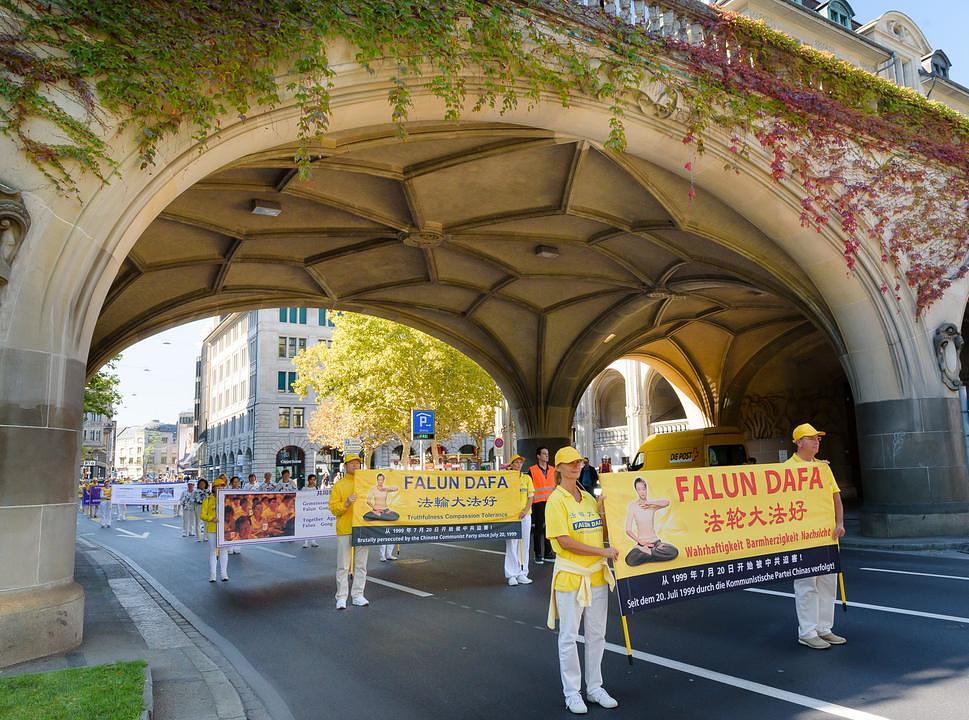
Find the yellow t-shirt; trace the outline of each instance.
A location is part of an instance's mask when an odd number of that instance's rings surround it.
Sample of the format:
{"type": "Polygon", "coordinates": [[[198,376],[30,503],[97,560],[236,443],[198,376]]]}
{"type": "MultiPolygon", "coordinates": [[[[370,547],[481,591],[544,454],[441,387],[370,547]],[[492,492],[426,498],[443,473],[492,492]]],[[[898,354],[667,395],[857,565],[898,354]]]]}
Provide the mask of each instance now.
{"type": "Polygon", "coordinates": [[[355,483],[352,475],[346,475],[335,483],[331,491],[329,503],[330,510],[337,519],[335,528],[337,536],[348,535],[352,533],[353,510],[352,505],[347,508],[346,501],[355,491],[355,483]]]}
{"type": "Polygon", "coordinates": [[[530,475],[522,472],[520,479],[520,495],[521,499],[520,503],[519,512],[523,511],[527,506],[530,497],[534,497],[535,490],[533,481],[530,475]]]}
{"type": "MultiPolygon", "coordinates": [[[[581,502],[576,502],[573,496],[561,487],[556,487],[548,499],[545,512],[546,536],[550,541],[555,552],[564,559],[586,567],[594,564],[600,560],[599,556],[582,555],[563,550],[555,538],[566,535],[589,546],[604,548],[603,521],[598,512],[597,502],[594,497],[580,488],[581,502]]],[[[561,572],[557,575],[553,590],[569,592],[577,591],[581,584],[581,576],[573,573],[561,572]]],[[[598,586],[607,584],[601,571],[590,577],[591,586],[598,586]]]]}
{"type": "Polygon", "coordinates": [[[827,464],[816,459],[810,461],[804,460],[795,452],[785,462],[785,464],[795,465],[798,464],[821,464],[827,471],[822,470],[822,475],[827,477],[825,479],[830,481],[833,494],[841,492],[834,476],[827,464]]]}

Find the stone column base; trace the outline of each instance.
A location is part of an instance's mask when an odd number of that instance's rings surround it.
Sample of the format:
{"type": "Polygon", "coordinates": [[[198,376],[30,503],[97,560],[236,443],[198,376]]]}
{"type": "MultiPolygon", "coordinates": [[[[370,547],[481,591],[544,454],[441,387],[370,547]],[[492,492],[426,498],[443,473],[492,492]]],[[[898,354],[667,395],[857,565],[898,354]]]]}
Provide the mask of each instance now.
{"type": "Polygon", "coordinates": [[[0,593],[0,668],[6,666],[73,649],[81,643],[83,637],[84,593],[80,585],[73,581],[67,584],[49,588],[33,588],[28,590],[0,593]]]}
{"type": "Polygon", "coordinates": [[[938,536],[947,536],[966,537],[969,543],[969,511],[946,513],[932,512],[918,512],[912,507],[913,512],[906,513],[894,512],[884,512],[864,507],[861,516],[861,528],[863,536],[886,538],[912,538],[938,536]]]}
{"type": "Polygon", "coordinates": [[[904,537],[969,536],[969,475],[967,471],[966,449],[962,429],[961,409],[958,398],[925,398],[865,403],[855,405],[863,486],[862,535],[895,538],[904,537]]]}

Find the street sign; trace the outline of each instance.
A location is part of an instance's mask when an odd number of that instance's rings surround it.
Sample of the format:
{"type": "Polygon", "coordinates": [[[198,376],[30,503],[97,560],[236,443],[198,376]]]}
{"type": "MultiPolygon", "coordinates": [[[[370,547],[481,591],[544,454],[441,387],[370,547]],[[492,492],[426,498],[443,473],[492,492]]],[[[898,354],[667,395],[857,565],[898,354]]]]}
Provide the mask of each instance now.
{"type": "Polygon", "coordinates": [[[435,411],[431,410],[412,410],[412,439],[417,440],[425,440],[434,439],[435,435],[435,411]]]}
{"type": "Polygon", "coordinates": [[[85,460],[82,462],[82,466],[87,467],[96,467],[98,463],[94,460],[85,460]]]}
{"type": "Polygon", "coordinates": [[[504,442],[502,438],[501,437],[497,437],[494,441],[494,447],[498,449],[500,449],[504,446],[504,442]]]}

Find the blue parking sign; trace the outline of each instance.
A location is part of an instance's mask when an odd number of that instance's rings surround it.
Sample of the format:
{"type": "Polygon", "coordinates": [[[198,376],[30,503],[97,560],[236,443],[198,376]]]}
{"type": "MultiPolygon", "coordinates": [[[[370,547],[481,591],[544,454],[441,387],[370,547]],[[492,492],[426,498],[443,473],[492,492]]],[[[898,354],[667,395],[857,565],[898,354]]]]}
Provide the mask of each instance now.
{"type": "Polygon", "coordinates": [[[434,439],[435,435],[435,411],[431,410],[412,410],[412,438],[416,440],[423,440],[434,439]]]}

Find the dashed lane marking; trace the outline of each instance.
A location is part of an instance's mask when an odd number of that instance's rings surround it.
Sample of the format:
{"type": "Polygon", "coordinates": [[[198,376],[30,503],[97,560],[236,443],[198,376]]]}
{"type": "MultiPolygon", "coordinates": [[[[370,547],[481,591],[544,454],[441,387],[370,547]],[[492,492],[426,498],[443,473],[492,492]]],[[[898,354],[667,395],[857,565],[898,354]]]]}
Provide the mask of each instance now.
{"type": "Polygon", "coordinates": [[[162,523],[163,526],[177,530],[181,530],[182,528],[178,526],[166,523],[162,523]]]}
{"type": "Polygon", "coordinates": [[[506,552],[490,550],[481,548],[476,548],[450,543],[432,543],[432,544],[447,548],[463,550],[504,556],[506,552]]]}
{"type": "MultiPolygon", "coordinates": [[[[857,602],[848,601],[848,607],[853,608],[857,608],[902,615],[954,622],[964,624],[969,624],[969,618],[965,617],[919,611],[857,602]]],[[[794,594],[757,588],[745,588],[746,592],[785,597],[790,598],[795,598],[794,594]]]]}
{"type": "Polygon", "coordinates": [[[886,569],[865,567],[862,567],[861,570],[876,572],[925,577],[969,581],[969,577],[940,574],[927,573],[886,569]]]}
{"type": "Polygon", "coordinates": [[[420,597],[432,597],[433,593],[427,592],[399,584],[389,581],[374,577],[373,575],[367,574],[367,581],[388,587],[420,597]]]}
{"type": "Polygon", "coordinates": [[[261,545],[253,545],[254,548],[258,550],[277,555],[287,557],[295,560],[297,556],[292,554],[260,546],[261,545]]]}

